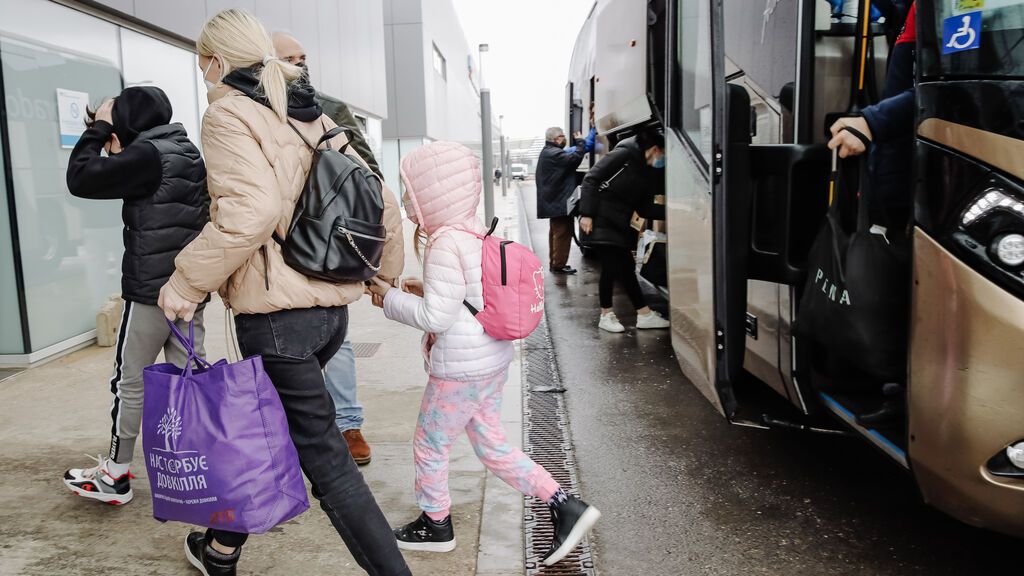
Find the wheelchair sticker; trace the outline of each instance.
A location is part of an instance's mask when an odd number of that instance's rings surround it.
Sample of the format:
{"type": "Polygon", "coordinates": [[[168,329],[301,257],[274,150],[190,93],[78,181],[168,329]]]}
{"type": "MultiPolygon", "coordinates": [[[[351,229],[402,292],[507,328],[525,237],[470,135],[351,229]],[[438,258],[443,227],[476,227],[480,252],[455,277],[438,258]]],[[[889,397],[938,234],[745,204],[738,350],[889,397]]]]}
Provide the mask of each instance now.
{"type": "Polygon", "coordinates": [[[982,11],[976,11],[946,18],[943,25],[942,54],[948,54],[980,48],[980,40],[982,25],[982,11]]]}

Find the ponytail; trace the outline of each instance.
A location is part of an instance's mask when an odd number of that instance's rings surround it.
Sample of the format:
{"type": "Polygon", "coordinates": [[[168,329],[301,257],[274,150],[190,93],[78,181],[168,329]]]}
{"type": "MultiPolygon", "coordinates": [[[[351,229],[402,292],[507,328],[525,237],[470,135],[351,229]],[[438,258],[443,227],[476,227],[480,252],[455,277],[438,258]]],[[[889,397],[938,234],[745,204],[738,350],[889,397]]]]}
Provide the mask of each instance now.
{"type": "Polygon", "coordinates": [[[282,122],[286,120],[288,105],[288,85],[299,77],[300,69],[296,66],[290,64],[276,57],[266,58],[259,76],[259,88],[269,101],[271,108],[282,122]]]}
{"type": "Polygon", "coordinates": [[[302,69],[275,57],[272,41],[266,30],[256,17],[240,9],[230,9],[218,13],[205,24],[196,43],[196,48],[200,55],[211,57],[216,54],[222,58],[226,74],[231,70],[262,64],[262,69],[259,73],[258,90],[267,98],[271,108],[283,123],[287,118],[288,84],[300,77],[302,69]]]}

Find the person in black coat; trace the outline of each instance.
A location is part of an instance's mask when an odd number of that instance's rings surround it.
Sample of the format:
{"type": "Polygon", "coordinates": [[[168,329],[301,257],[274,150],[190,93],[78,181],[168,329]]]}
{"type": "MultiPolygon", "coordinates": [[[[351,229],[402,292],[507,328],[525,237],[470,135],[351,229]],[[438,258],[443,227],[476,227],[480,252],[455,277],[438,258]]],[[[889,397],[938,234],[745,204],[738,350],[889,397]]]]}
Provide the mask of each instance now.
{"type": "Polygon", "coordinates": [[[636,264],[631,252],[637,244],[637,235],[630,225],[633,213],[651,203],[654,196],[664,192],[664,137],[656,130],[649,130],[634,137],[623,140],[588,172],[582,183],[579,210],[581,216],[580,228],[587,235],[585,244],[599,252],[602,267],[599,284],[600,312],[599,328],[614,333],[624,332],[624,328],[612,311],[613,289],[616,281],[622,283],[637,314],[637,329],[668,328],[669,322],[648,307],[636,275],[636,264]]]}
{"type": "MultiPolygon", "coordinates": [[[[112,424],[109,456],[99,458],[96,467],[67,469],[63,478],[66,487],[80,496],[111,505],[127,504],[133,499],[129,470],[140,429],[143,409],[143,369],[154,363],[162,350],[167,361],[183,367],[189,355],[172,334],[163,313],[157,305],[159,291],[175,269],[174,259],[180,250],[194,239],[209,220],[209,199],[206,187],[206,169],[198,149],[189,139],[182,124],[171,123],[172,111],[170,101],[162,90],[151,85],[126,88],[116,99],[106,101],[96,112],[88,111],[87,127],[71,153],[66,176],[69,191],[73,196],[94,200],[117,200],[124,220],[121,295],[124,305],[115,354],[114,374],[106,384],[114,395],[111,411],[112,424]]],[[[203,355],[203,318],[200,310],[194,317],[197,349],[203,355]]],[[[188,332],[188,324],[179,320],[178,327],[188,332]]]]}
{"type": "MultiPolygon", "coordinates": [[[[829,149],[838,149],[838,155],[844,158],[868,153],[869,192],[874,202],[869,204],[871,224],[881,224],[883,232],[905,235],[909,233],[913,200],[913,171],[916,113],[914,68],[916,59],[916,2],[911,2],[903,24],[890,54],[885,86],[881,101],[862,110],[862,116],[838,119],[830,129],[833,137],[828,144],[829,149]],[[851,128],[857,132],[853,134],[843,128],[851,128]]],[[[887,382],[882,385],[883,401],[879,408],[855,415],[862,426],[872,427],[903,420],[905,413],[905,386],[898,382],[887,382]]],[[[900,6],[896,5],[894,14],[899,14],[900,6]]]]}
{"type": "Polygon", "coordinates": [[[882,225],[889,229],[902,230],[908,227],[913,199],[912,170],[914,156],[916,111],[914,69],[916,58],[916,5],[911,3],[903,25],[890,54],[882,100],[863,109],[860,117],[839,118],[830,129],[833,137],[828,144],[829,149],[839,149],[839,157],[844,158],[868,153],[868,165],[873,202],[871,206],[872,223],[882,225]],[[843,128],[853,128],[872,143],[870,151],[861,139],[843,128]]]}
{"type": "Polygon", "coordinates": [[[573,217],[568,213],[567,202],[576,186],[575,173],[587,153],[592,150],[596,133],[592,128],[586,140],[577,139],[574,150],[565,150],[566,138],[563,130],[558,127],[551,127],[545,133],[546,143],[539,156],[536,170],[537,218],[549,219],[549,267],[551,272],[557,274],[573,274],[577,272],[567,264],[572,239],[573,217]]]}

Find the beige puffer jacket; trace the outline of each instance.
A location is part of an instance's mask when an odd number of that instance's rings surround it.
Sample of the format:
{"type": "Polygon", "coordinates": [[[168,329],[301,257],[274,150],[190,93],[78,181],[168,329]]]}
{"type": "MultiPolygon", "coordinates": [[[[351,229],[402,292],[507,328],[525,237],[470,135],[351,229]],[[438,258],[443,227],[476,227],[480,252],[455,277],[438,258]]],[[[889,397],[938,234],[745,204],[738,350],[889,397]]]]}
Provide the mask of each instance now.
{"type": "MultiPolygon", "coordinates": [[[[287,309],[342,306],[357,301],[363,293],[362,284],[332,284],[307,277],[285,265],[279,245],[272,238],[274,231],[284,238],[312,162],[312,151],[286,123],[280,121],[273,111],[229,86],[220,84],[210,94],[210,105],[203,119],[202,141],[211,198],[210,221],[198,236],[175,258],[176,270],[168,282],[176,292],[193,302],[201,302],[209,291],[218,291],[227,305],[239,314],[266,313],[287,309]]],[[[385,203],[384,222],[387,233],[380,276],[390,280],[400,275],[404,265],[404,255],[401,217],[394,194],[385,187],[383,194],[385,203]]],[[[316,142],[325,130],[337,126],[326,115],[317,122],[303,123],[291,120],[310,142],[316,142]]],[[[336,147],[343,145],[347,138],[342,134],[330,142],[336,147]]]]}

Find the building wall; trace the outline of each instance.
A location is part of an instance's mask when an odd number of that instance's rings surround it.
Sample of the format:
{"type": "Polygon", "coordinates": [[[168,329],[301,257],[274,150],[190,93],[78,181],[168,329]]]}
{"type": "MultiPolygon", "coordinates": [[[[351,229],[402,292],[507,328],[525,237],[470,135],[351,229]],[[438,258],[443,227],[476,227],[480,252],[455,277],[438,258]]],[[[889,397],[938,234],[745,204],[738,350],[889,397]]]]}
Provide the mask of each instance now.
{"type": "Polygon", "coordinates": [[[349,102],[366,123],[366,133],[374,150],[383,151],[381,116],[387,113],[382,0],[263,1],[163,0],[103,0],[110,9],[135,19],[131,24],[76,3],[41,0],[0,0],[0,62],[2,66],[5,137],[0,143],[0,153],[9,158],[11,170],[5,174],[0,161],[0,320],[0,364],[27,364],[91,340],[97,311],[110,296],[120,291],[122,244],[121,201],[82,200],[71,196],[64,181],[71,149],[61,147],[57,90],[84,92],[93,107],[131,85],[156,85],[167,93],[174,112],[171,122],[180,122],[198,144],[201,119],[207,105],[207,92],[189,42],[167,36],[161,30],[193,39],[209,15],[235,5],[255,12],[269,29],[288,29],[307,45],[313,78],[318,87],[349,102]]]}
{"type": "Polygon", "coordinates": [[[426,92],[427,127],[426,136],[431,139],[461,142],[477,151],[480,147],[480,102],[476,84],[477,47],[469,47],[453,6],[451,0],[423,0],[423,45],[426,92]],[[435,72],[433,62],[434,44],[446,59],[447,79],[435,72]]]}
{"type": "Polygon", "coordinates": [[[446,140],[459,142],[478,152],[481,148],[480,102],[476,84],[476,47],[469,47],[451,0],[384,0],[384,18],[389,110],[383,126],[385,142],[383,167],[386,179],[398,193],[398,168],[401,158],[430,141],[446,140]],[[440,74],[434,67],[434,46],[445,59],[445,75],[440,74]]]}
{"type": "Polygon", "coordinates": [[[422,21],[419,0],[384,0],[384,24],[386,77],[388,97],[388,111],[383,126],[384,139],[392,139],[404,136],[426,136],[425,75],[424,63],[425,59],[422,21]]]}
{"type": "Polygon", "coordinates": [[[308,54],[311,79],[321,91],[339,98],[367,114],[381,118],[388,114],[387,85],[385,78],[384,36],[381,32],[384,23],[383,0],[96,0],[112,10],[137,18],[191,40],[196,38],[206,20],[223,9],[240,8],[253,13],[261,19],[269,31],[288,30],[302,42],[308,54]]]}

